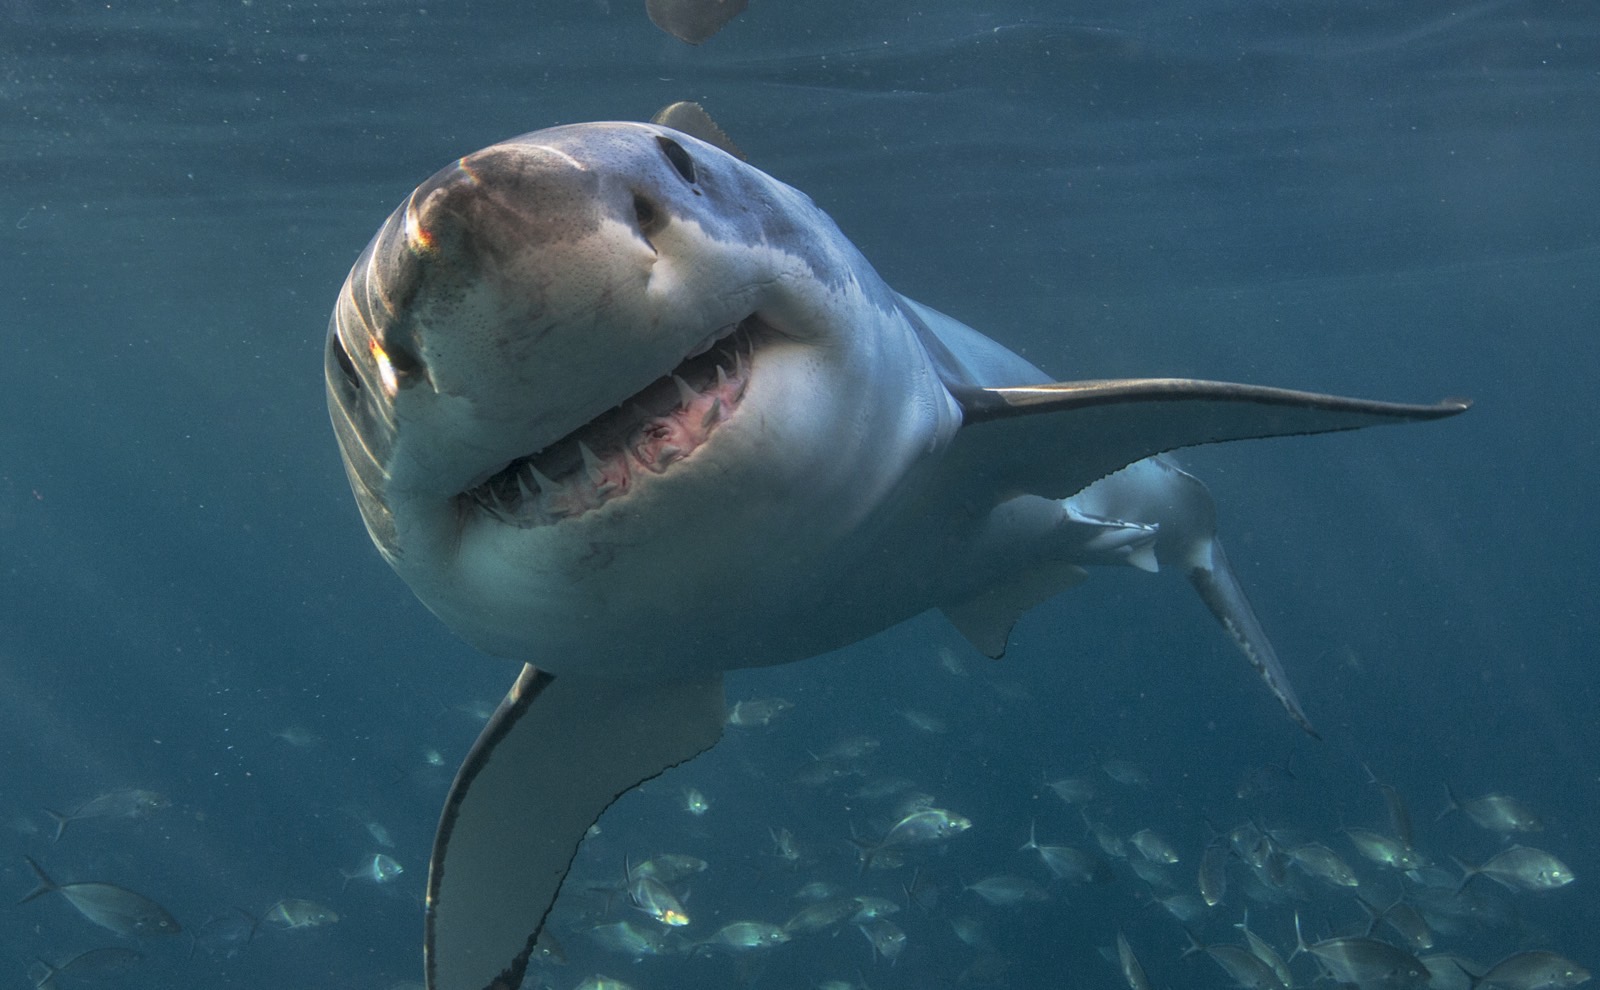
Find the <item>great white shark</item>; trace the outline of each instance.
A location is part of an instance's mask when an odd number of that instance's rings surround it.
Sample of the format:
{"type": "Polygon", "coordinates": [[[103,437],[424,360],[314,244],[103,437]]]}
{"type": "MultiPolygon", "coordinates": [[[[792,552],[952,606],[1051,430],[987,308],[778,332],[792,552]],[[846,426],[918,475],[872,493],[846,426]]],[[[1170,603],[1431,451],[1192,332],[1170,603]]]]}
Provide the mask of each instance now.
{"type": "Polygon", "coordinates": [[[621,793],[714,745],[723,730],[723,672],[798,660],[854,643],[926,611],[940,609],[979,650],[998,656],[1017,616],[1104,564],[1182,570],[1294,718],[1311,729],[1216,539],[1212,502],[1202,483],[1158,455],[1181,447],[1236,439],[1336,431],[1455,415],[1468,403],[1396,404],[1255,386],[1171,378],[1058,381],[975,329],[896,293],[810,198],[711,143],[664,124],[612,122],[552,127],[462,157],[420,185],[388,219],[353,266],[331,317],[325,364],[329,409],[359,510],[380,553],[429,609],[473,647],[524,666],[458,773],[441,818],[429,873],[424,946],[427,985],[438,990],[514,990],[585,831],[621,793]]]}

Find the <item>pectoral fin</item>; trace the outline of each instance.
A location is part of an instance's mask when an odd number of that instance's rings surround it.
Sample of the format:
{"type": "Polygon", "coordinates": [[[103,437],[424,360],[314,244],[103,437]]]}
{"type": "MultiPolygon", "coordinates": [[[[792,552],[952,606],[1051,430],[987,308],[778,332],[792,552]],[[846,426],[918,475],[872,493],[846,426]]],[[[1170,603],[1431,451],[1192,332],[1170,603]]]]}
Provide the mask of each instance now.
{"type": "Polygon", "coordinates": [[[971,470],[996,472],[1016,491],[1063,499],[1136,460],[1178,448],[1230,440],[1343,431],[1393,423],[1444,418],[1460,413],[1471,405],[1466,400],[1448,399],[1434,405],[1389,403],[1267,387],[1188,379],[1155,378],[1067,382],[1000,388],[953,385],[949,388],[963,409],[964,425],[950,455],[971,461],[971,470]]]}
{"type": "Polygon", "coordinates": [[[1086,579],[1087,573],[1083,568],[1064,562],[1045,562],[1015,575],[1009,580],[997,584],[975,598],[963,602],[941,606],[941,610],[964,637],[980,652],[992,659],[1003,657],[1011,630],[1022,615],[1044,601],[1086,579]]]}
{"type": "Polygon", "coordinates": [[[657,683],[606,682],[566,675],[556,678],[527,665],[472,749],[452,785],[437,834],[430,866],[424,953],[428,990],[517,990],[533,947],[585,832],[614,800],[641,782],[708,749],[720,739],[724,718],[722,679],[657,683]]]}

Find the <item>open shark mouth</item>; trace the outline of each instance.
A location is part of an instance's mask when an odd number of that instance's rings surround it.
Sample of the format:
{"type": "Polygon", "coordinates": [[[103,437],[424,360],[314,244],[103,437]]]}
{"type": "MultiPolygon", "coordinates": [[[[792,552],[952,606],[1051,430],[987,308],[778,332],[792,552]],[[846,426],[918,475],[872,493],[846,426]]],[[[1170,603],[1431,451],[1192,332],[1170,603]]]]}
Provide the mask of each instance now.
{"type": "Polygon", "coordinates": [[[659,475],[692,455],[735,411],[748,390],[752,356],[763,335],[774,332],[755,315],[715,331],[674,369],[591,421],[544,448],[515,459],[480,484],[456,497],[465,508],[481,511],[520,528],[552,524],[578,516],[624,495],[647,476],[659,475]]]}

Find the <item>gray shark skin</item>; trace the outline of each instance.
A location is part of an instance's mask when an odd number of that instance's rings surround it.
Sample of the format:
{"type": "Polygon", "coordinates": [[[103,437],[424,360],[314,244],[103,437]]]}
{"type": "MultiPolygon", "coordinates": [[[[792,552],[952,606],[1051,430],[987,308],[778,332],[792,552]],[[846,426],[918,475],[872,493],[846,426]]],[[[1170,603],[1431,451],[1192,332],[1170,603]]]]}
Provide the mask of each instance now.
{"type": "Polygon", "coordinates": [[[801,193],[691,135],[650,123],[591,123],[537,131],[466,156],[423,183],[387,221],[355,264],[331,316],[325,365],[330,412],[357,504],[377,549],[431,611],[476,648],[526,665],[459,772],[442,817],[430,869],[424,951],[427,986],[444,990],[514,989],[585,830],[622,792],[713,745],[721,735],[723,671],[798,660],[856,642],[930,609],[942,609],[976,646],[997,655],[1015,618],[1102,564],[1180,567],[1300,722],[1309,728],[1215,540],[1210,498],[1198,481],[1153,456],[1185,446],[1243,438],[1323,432],[1456,415],[1467,404],[1401,405],[1226,383],[1170,379],[1058,382],[978,331],[894,293],[825,214],[801,193]]]}

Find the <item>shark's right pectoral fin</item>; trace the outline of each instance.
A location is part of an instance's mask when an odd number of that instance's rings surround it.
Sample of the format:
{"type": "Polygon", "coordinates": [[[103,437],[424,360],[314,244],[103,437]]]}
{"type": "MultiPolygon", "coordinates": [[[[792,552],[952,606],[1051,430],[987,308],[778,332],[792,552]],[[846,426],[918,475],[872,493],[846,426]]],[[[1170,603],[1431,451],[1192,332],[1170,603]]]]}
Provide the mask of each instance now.
{"type": "Polygon", "coordinates": [[[586,831],[615,799],[638,784],[708,749],[720,739],[724,722],[722,677],[664,683],[608,682],[567,675],[554,677],[527,666],[480,736],[453,783],[439,827],[430,864],[424,954],[428,990],[514,990],[520,984],[535,942],[586,831]]]}

